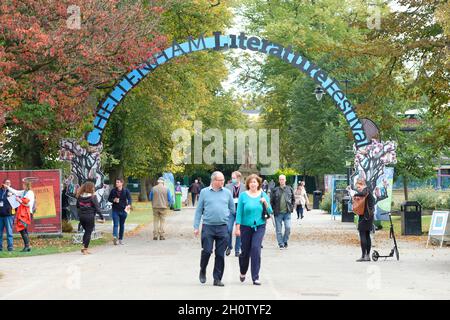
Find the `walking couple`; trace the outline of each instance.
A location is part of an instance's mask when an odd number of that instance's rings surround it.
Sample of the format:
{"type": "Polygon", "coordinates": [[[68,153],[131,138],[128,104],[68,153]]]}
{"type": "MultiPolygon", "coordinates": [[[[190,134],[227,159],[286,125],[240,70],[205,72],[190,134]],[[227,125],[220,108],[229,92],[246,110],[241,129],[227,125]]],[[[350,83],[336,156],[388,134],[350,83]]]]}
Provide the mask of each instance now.
{"type": "MultiPolygon", "coordinates": [[[[211,177],[211,185],[201,191],[194,219],[194,233],[197,237],[200,233],[199,228],[202,219],[201,240],[202,247],[199,279],[201,283],[206,283],[206,269],[215,244],[215,262],[213,276],[215,286],[224,286],[222,280],[225,264],[225,253],[231,239],[229,229],[231,219],[235,219],[236,226],[235,235],[240,238],[242,252],[239,255],[240,281],[244,282],[251,262],[251,274],[254,285],[260,285],[259,275],[261,263],[261,247],[266,228],[266,218],[263,213],[272,214],[272,209],[268,195],[261,190],[262,184],[262,179],[256,175],[251,175],[246,179],[245,190],[240,189],[237,202],[234,197],[235,193],[224,187],[225,176],[217,170],[211,177]]],[[[240,172],[234,172],[233,176],[240,177],[240,172]]]]}

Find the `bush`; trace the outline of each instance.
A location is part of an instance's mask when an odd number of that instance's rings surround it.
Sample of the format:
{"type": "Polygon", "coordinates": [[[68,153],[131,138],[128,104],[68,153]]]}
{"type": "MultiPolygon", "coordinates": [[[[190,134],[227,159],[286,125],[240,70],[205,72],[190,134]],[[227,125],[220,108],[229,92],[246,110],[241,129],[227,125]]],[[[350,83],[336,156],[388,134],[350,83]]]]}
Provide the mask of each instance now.
{"type": "Polygon", "coordinates": [[[331,213],[331,193],[326,193],[323,197],[323,198],[320,204],[320,209],[325,211],[329,213],[331,213]]]}
{"type": "Polygon", "coordinates": [[[62,232],[65,233],[69,233],[73,232],[73,228],[72,224],[68,221],[66,220],[62,220],[62,232]]]}
{"type": "Polygon", "coordinates": [[[444,196],[440,193],[436,192],[433,188],[427,188],[425,189],[420,189],[413,191],[410,197],[410,201],[418,201],[421,205],[423,209],[435,210],[444,208],[448,206],[449,199],[446,200],[444,196]]]}

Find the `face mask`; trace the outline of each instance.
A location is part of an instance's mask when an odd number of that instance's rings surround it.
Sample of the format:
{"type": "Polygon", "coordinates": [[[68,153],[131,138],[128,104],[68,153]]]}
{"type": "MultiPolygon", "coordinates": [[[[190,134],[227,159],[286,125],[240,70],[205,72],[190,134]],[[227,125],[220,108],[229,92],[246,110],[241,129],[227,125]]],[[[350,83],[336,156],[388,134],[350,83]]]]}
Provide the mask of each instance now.
{"type": "Polygon", "coordinates": [[[235,184],[237,183],[237,179],[232,179],[232,183],[235,184]]]}

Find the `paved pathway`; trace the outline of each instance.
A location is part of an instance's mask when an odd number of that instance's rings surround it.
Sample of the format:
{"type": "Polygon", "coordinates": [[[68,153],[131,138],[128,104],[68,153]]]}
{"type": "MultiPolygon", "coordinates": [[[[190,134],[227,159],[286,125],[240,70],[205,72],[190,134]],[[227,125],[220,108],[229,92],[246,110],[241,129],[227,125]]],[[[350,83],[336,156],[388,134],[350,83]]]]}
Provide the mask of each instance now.
{"type": "MultiPolygon", "coordinates": [[[[82,256],[79,252],[23,258],[0,259],[0,272],[4,274],[0,282],[0,299],[198,299],[414,299],[450,299],[450,248],[427,248],[422,244],[399,241],[401,261],[391,260],[366,263],[355,263],[360,253],[355,225],[331,220],[329,216],[316,211],[309,212],[299,225],[298,220],[293,220],[292,239],[288,250],[280,251],[276,246],[273,227],[269,221],[262,257],[261,287],[254,286],[248,281],[243,284],[239,282],[238,258],[232,256],[226,257],[226,268],[223,281],[227,285],[222,288],[212,286],[212,258],[208,270],[208,282],[202,286],[198,280],[200,250],[200,240],[195,238],[192,231],[193,209],[184,209],[168,217],[168,239],[164,241],[151,241],[152,226],[145,227],[137,236],[126,239],[126,244],[122,246],[109,245],[93,248],[93,255],[82,256]]],[[[389,251],[391,244],[384,238],[386,234],[378,233],[374,240],[382,253],[389,251]]]]}

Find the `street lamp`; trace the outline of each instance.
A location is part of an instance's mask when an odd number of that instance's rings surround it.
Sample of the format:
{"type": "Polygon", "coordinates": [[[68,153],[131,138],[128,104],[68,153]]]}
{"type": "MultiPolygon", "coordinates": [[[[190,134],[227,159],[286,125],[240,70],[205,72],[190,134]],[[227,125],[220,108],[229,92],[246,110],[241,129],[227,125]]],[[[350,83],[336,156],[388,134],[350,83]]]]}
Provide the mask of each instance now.
{"type": "MultiPolygon", "coordinates": [[[[350,160],[346,160],[345,163],[347,171],[347,185],[350,185],[350,177],[352,173],[351,171],[353,162],[350,160]]],[[[354,153],[353,150],[354,149],[350,146],[347,146],[346,150],[344,151],[348,154],[354,153]]]]}
{"type": "Polygon", "coordinates": [[[318,102],[319,101],[322,99],[324,92],[324,91],[321,86],[317,86],[315,89],[314,93],[318,102]]]}

